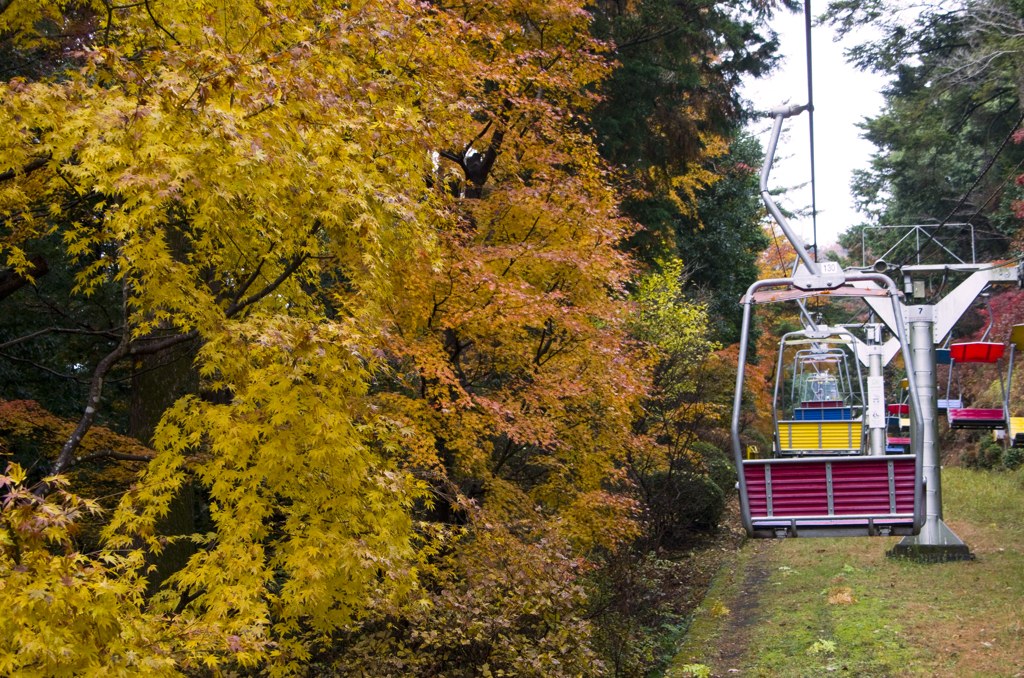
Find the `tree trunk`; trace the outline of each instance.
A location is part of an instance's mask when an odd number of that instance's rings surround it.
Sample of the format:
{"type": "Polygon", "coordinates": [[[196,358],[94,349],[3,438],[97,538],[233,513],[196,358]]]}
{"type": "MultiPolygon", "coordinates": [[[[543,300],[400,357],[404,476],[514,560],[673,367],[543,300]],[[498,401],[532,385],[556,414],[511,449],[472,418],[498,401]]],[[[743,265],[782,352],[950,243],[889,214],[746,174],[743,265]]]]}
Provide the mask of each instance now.
{"type": "MultiPolygon", "coordinates": [[[[28,279],[19,275],[11,269],[4,271],[0,271],[0,300],[4,299],[28,284],[28,279]]],[[[42,276],[49,272],[47,263],[41,255],[36,255],[30,261],[32,267],[26,273],[33,278],[37,278],[42,276]]]]}
{"type": "MultiPolygon", "coordinates": [[[[155,354],[136,358],[133,370],[129,408],[129,434],[149,446],[153,446],[156,429],[164,412],[183,396],[198,393],[200,383],[198,371],[193,365],[197,349],[193,341],[155,354]]],[[[189,535],[195,532],[195,494],[191,482],[186,482],[169,506],[169,513],[156,524],[157,534],[165,536],[189,535]]],[[[194,544],[184,541],[166,545],[161,555],[150,557],[149,562],[156,566],[156,571],[150,575],[149,594],[155,593],[168,577],[183,568],[195,550],[194,544]]],[[[175,238],[172,231],[170,246],[175,257],[184,257],[184,238],[175,238]]],[[[157,330],[146,339],[159,340],[166,332],[157,330]]]]}
{"type": "MultiPolygon", "coordinates": [[[[152,445],[156,428],[163,414],[179,397],[199,391],[198,371],[191,366],[195,356],[195,348],[187,344],[150,356],[146,356],[136,362],[132,382],[129,416],[129,434],[148,445],[152,445]]],[[[192,484],[188,481],[171,503],[169,513],[157,523],[157,533],[165,536],[193,534],[195,528],[195,499],[192,484]]],[[[183,541],[167,545],[159,556],[153,556],[150,562],[157,567],[150,579],[150,592],[154,593],[166,578],[183,567],[195,550],[193,544],[183,541]]]]}

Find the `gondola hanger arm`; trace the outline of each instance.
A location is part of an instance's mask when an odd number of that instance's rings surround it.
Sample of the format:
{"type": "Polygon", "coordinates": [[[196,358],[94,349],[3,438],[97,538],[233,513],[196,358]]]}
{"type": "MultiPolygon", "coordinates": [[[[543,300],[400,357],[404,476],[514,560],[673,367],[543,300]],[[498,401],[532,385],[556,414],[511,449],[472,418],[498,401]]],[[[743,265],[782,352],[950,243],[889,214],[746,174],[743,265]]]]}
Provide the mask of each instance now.
{"type": "Polygon", "coordinates": [[[774,121],[771,138],[765,156],[760,175],[760,194],[768,210],[779,225],[787,239],[789,240],[809,274],[813,276],[821,276],[822,272],[820,266],[808,252],[805,245],[792,228],[780,209],[776,204],[770,194],[768,187],[768,182],[784,120],[808,110],[812,110],[810,104],[775,107],[771,112],[774,121]]]}

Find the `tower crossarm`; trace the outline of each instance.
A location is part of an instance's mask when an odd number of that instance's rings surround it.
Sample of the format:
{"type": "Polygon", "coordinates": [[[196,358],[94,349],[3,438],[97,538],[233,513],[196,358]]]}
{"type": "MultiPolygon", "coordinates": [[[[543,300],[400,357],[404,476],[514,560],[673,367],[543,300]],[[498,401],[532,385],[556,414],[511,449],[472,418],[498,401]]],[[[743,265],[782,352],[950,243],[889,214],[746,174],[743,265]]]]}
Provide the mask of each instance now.
{"type": "MultiPolygon", "coordinates": [[[[968,277],[932,307],[934,344],[941,344],[954,326],[985,288],[992,284],[1016,283],[1020,281],[1020,271],[1015,261],[978,264],[904,266],[902,271],[906,280],[916,275],[943,272],[971,273],[968,277]]],[[[866,302],[891,331],[896,332],[895,315],[891,304],[882,298],[864,297],[866,302]]],[[[883,364],[887,364],[899,351],[899,344],[895,339],[891,339],[882,346],[883,364]]],[[[900,302],[904,323],[911,322],[914,309],[923,309],[919,306],[907,305],[900,302]]],[[[851,283],[856,287],[871,289],[877,286],[872,281],[851,283]]]]}

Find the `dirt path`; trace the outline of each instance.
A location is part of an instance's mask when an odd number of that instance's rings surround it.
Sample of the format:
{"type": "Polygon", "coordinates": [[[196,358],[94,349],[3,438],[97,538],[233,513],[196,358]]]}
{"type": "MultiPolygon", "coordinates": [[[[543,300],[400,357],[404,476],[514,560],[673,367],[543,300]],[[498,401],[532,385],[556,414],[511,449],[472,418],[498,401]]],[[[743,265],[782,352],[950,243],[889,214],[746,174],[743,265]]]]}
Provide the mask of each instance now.
{"type": "Polygon", "coordinates": [[[722,603],[731,611],[718,644],[718,654],[711,665],[713,673],[717,675],[726,675],[730,669],[743,671],[739,664],[747,653],[752,629],[762,621],[761,610],[761,599],[765,593],[764,589],[770,577],[770,562],[769,554],[771,542],[756,545],[749,559],[742,568],[739,576],[735,581],[733,595],[722,603]]]}
{"type": "Polygon", "coordinates": [[[702,606],[705,613],[696,619],[682,651],[675,663],[700,663],[709,667],[713,676],[735,676],[749,673],[743,663],[749,658],[752,633],[763,620],[762,603],[772,571],[771,557],[775,541],[756,541],[748,543],[724,562],[702,606]],[[715,609],[720,602],[728,611],[715,609]]]}

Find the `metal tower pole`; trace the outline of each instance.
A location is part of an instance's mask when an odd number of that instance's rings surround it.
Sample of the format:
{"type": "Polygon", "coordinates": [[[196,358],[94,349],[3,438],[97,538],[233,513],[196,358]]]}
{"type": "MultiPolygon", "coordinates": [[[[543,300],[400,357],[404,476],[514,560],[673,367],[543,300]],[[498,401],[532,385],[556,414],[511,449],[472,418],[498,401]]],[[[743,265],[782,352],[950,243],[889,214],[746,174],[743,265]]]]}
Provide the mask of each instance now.
{"type": "Polygon", "coordinates": [[[925,543],[934,543],[938,523],[942,518],[940,453],[938,437],[938,423],[935,349],[933,341],[933,310],[931,306],[912,306],[907,309],[910,316],[910,345],[913,364],[911,370],[920,396],[924,438],[922,447],[923,461],[923,473],[926,483],[926,522],[921,534],[925,543]]]}
{"type": "MultiPolygon", "coordinates": [[[[923,441],[921,449],[923,478],[925,482],[925,523],[919,535],[905,538],[891,550],[890,555],[911,557],[917,560],[947,561],[971,559],[969,549],[942,521],[941,474],[941,459],[938,435],[938,422],[935,349],[932,305],[906,307],[909,327],[909,339],[912,365],[908,366],[908,376],[916,386],[919,394],[923,441]]],[[[912,427],[916,429],[916,422],[912,421],[912,427]]]]}

